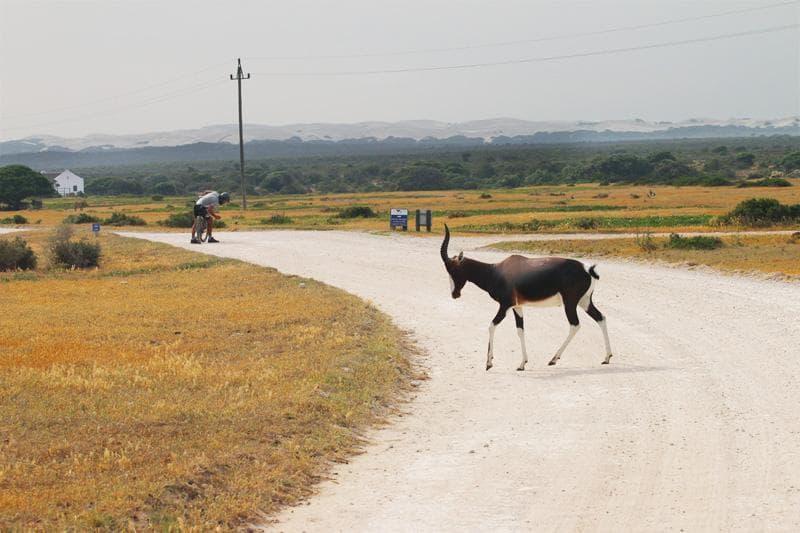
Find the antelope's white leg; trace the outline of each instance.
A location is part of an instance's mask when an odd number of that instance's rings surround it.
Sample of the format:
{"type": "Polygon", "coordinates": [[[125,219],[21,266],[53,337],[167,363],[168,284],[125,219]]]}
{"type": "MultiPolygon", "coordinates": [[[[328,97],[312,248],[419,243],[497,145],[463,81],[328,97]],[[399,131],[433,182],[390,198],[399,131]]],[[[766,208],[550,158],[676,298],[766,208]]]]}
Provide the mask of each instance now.
{"type": "Polygon", "coordinates": [[[582,300],[581,305],[586,311],[597,323],[600,327],[603,333],[606,353],[606,356],[602,364],[609,364],[612,354],[609,337],[608,335],[606,321],[604,316],[594,305],[589,298],[589,300],[585,305],[582,300]]]}
{"type": "Polygon", "coordinates": [[[513,308],[517,325],[517,332],[520,339],[522,355],[523,356],[522,361],[517,370],[520,371],[525,371],[525,366],[528,360],[526,349],[524,333],[523,314],[522,307],[518,306],[513,308]]]}
{"type": "Polygon", "coordinates": [[[487,357],[486,366],[486,370],[488,370],[492,367],[493,353],[493,341],[494,333],[496,326],[493,321],[489,327],[489,339],[487,357]]]}
{"type": "Polygon", "coordinates": [[[520,340],[523,358],[521,363],[517,369],[517,370],[521,371],[525,371],[525,366],[528,360],[526,352],[524,333],[524,328],[518,328],[517,330],[520,340]]]}
{"type": "Polygon", "coordinates": [[[548,364],[551,365],[555,365],[570,342],[580,328],[580,324],[575,325],[570,325],[570,330],[568,335],[566,339],[548,364]]]}
{"type": "Polygon", "coordinates": [[[605,317],[597,322],[601,328],[602,332],[603,332],[606,352],[606,357],[602,364],[609,364],[612,354],[609,337],[608,335],[606,322],[605,317]]]}

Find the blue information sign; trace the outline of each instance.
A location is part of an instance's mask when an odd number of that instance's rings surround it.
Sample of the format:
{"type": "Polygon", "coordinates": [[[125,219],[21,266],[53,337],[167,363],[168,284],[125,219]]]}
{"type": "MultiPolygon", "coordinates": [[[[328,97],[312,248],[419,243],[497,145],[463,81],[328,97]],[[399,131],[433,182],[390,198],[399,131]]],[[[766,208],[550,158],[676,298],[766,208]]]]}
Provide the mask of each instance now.
{"type": "Polygon", "coordinates": [[[92,231],[96,233],[98,233],[100,230],[100,224],[98,223],[93,223],[92,226],[92,231]]]}
{"type": "Polygon", "coordinates": [[[408,224],[408,209],[391,209],[390,214],[390,228],[400,227],[407,230],[408,224]]]}

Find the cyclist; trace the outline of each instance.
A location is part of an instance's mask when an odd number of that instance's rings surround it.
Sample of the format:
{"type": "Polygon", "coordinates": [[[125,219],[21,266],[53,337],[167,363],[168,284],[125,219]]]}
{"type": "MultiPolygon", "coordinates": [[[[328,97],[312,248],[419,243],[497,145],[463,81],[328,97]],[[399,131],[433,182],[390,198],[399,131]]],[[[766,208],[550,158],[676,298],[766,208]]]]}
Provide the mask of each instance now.
{"type": "Polygon", "coordinates": [[[212,237],[213,220],[222,218],[216,211],[217,207],[230,202],[230,195],[226,192],[218,193],[215,191],[211,191],[199,198],[194,206],[193,215],[192,233],[190,242],[194,244],[200,244],[201,242],[195,235],[195,222],[197,216],[203,216],[207,222],[207,233],[208,237],[207,242],[212,243],[220,242],[212,237]]]}

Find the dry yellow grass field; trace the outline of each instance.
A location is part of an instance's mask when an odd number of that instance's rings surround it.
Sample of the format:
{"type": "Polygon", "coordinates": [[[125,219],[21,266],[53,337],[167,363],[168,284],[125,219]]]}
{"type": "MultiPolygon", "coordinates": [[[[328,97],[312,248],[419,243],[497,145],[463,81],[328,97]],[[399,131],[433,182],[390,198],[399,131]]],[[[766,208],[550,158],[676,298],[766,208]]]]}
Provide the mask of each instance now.
{"type": "Polygon", "coordinates": [[[669,263],[693,265],[705,265],[719,270],[739,272],[759,272],[800,277],[800,233],[794,235],[784,234],[752,235],[728,235],[720,237],[724,244],[721,248],[713,250],[689,250],[665,248],[668,237],[651,237],[644,234],[638,238],[509,242],[502,242],[490,246],[502,250],[579,257],[600,257],[605,256],[631,258],[648,261],[661,261],[669,263]],[[647,246],[642,243],[647,240],[647,246]]]}
{"type": "MultiPolygon", "coordinates": [[[[441,231],[441,222],[447,222],[452,228],[467,233],[483,226],[506,223],[519,224],[533,219],[562,222],[560,226],[543,230],[554,232],[576,231],[573,220],[584,218],[633,219],[630,223],[597,228],[596,231],[628,231],[632,228],[666,231],[715,230],[708,223],[678,218],[704,216],[708,219],[726,213],[743,200],[755,197],[773,197],[785,204],[800,204],[800,179],[788,179],[794,186],[781,188],[769,187],[736,188],[730,187],[605,186],[590,184],[548,186],[482,191],[445,191],[273,196],[248,198],[248,210],[242,210],[235,192],[233,204],[220,209],[229,230],[285,227],[324,229],[348,229],[378,231],[388,231],[388,213],[390,208],[408,208],[413,216],[413,209],[433,209],[436,230],[441,231]],[[337,211],[352,206],[367,206],[380,214],[378,218],[337,218],[337,211]],[[277,214],[292,219],[288,224],[275,224],[267,221],[277,214]],[[643,217],[674,217],[657,225],[647,222],[643,217]]],[[[162,199],[102,198],[87,198],[88,207],[75,211],[75,201],[70,199],[45,201],[46,209],[23,213],[31,222],[46,225],[58,224],[68,215],[84,213],[103,219],[115,211],[140,217],[146,221],[150,230],[161,228],[157,223],[176,213],[189,212],[193,197],[169,197],[162,199]]],[[[172,227],[164,231],[178,231],[172,227]]]]}
{"type": "MultiPolygon", "coordinates": [[[[38,271],[0,273],[3,309],[0,335],[0,529],[117,529],[132,528],[230,529],[306,495],[331,461],[343,460],[358,447],[360,430],[382,418],[414,374],[408,359],[409,345],[382,315],[356,298],[312,281],[284,277],[271,270],[110,235],[106,225],[97,238],[80,224],[78,237],[99,240],[104,252],[99,269],[67,271],[49,267],[42,253],[48,233],[67,216],[84,213],[103,219],[115,211],[144,218],[149,232],[170,215],[188,211],[193,198],[142,199],[88,198],[86,207],[77,211],[72,200],[47,200],[43,210],[22,212],[36,229],[23,235],[41,257],[38,271]]],[[[247,212],[232,204],[221,209],[228,231],[278,227],[388,231],[388,210],[393,207],[433,209],[436,233],[446,221],[455,232],[489,231],[499,224],[523,224],[533,219],[558,222],[543,232],[575,231],[574,219],[605,218],[610,225],[590,231],[673,231],[731,229],[709,226],[708,218],[725,213],[745,198],[772,197],[786,204],[800,204],[800,180],[792,180],[794,187],[750,189],[687,187],[554,186],[507,190],[252,197],[247,212]],[[338,219],[338,209],[368,205],[380,218],[338,219]],[[291,218],[287,225],[264,222],[276,214],[291,218]],[[640,222],[642,217],[663,217],[654,227],[640,222]]],[[[657,237],[654,250],[644,251],[634,239],[506,243],[499,248],[581,256],[616,256],[707,265],[720,269],[800,274],[800,243],[787,235],[726,236],[720,250],[665,250],[657,237]]]]}
{"type": "Polygon", "coordinates": [[[0,530],[173,529],[228,530],[308,494],[331,461],[342,461],[358,447],[362,429],[383,419],[414,374],[408,357],[410,346],[382,314],[355,297],[313,281],[283,276],[272,270],[233,261],[206,257],[156,244],[104,234],[98,237],[103,250],[100,268],[83,271],[50,270],[41,258],[45,232],[23,234],[41,257],[38,271],[0,273],[3,310],[0,349],[0,530]]]}

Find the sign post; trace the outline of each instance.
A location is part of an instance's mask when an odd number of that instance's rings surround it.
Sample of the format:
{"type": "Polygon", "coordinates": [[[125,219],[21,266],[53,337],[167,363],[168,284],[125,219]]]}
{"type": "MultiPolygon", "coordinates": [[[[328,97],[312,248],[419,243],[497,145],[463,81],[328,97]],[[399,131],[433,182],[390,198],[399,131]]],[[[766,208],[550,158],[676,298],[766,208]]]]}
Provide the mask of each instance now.
{"type": "Polygon", "coordinates": [[[432,221],[431,210],[422,210],[416,209],[416,231],[419,232],[421,227],[426,227],[427,231],[430,232],[431,228],[432,221]]]}
{"type": "Polygon", "coordinates": [[[92,223],[92,230],[96,238],[99,234],[100,230],[101,227],[99,223],[92,223]]]}
{"type": "Polygon", "coordinates": [[[398,209],[392,208],[390,211],[390,230],[394,230],[394,228],[401,228],[405,231],[407,231],[408,223],[408,209],[398,209]]]}

